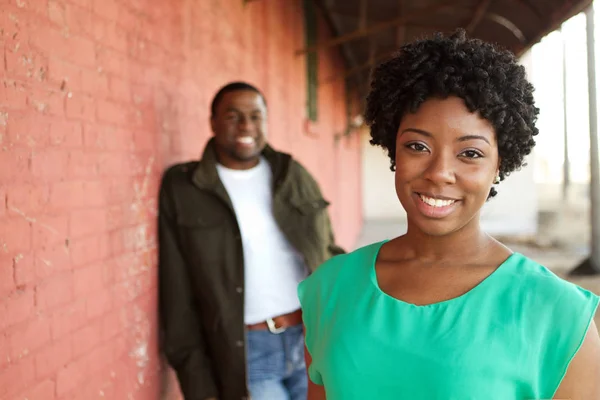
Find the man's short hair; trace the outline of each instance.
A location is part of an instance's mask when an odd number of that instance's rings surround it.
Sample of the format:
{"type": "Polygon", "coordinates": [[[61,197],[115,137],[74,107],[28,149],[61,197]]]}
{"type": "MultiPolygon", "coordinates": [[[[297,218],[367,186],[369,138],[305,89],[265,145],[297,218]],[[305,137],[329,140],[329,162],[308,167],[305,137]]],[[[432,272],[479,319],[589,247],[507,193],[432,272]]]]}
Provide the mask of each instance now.
{"type": "Polygon", "coordinates": [[[264,96],[261,91],[254,86],[245,82],[240,81],[229,83],[221,88],[216,94],[213,99],[211,105],[211,116],[215,115],[219,104],[226,93],[237,91],[252,91],[260,95],[266,106],[266,100],[264,96]]]}

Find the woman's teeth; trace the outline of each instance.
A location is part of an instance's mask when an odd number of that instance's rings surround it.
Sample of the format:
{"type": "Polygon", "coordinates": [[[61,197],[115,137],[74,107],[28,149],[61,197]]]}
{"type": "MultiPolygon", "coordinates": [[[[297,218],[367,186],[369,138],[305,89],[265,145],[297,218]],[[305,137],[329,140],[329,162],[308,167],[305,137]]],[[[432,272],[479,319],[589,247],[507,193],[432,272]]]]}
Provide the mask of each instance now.
{"type": "Polygon", "coordinates": [[[425,203],[433,207],[443,207],[448,206],[454,203],[457,200],[448,200],[436,199],[432,198],[422,195],[419,194],[420,199],[425,203]]]}

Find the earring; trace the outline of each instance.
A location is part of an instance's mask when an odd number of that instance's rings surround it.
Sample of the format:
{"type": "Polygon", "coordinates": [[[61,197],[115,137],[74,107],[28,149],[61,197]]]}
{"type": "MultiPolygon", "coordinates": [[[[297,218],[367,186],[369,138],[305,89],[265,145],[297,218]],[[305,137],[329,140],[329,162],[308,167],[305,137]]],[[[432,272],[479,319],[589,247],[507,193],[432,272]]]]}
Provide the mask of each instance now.
{"type": "Polygon", "coordinates": [[[500,182],[500,178],[499,173],[495,178],[493,183],[495,184],[499,184],[500,182]]]}

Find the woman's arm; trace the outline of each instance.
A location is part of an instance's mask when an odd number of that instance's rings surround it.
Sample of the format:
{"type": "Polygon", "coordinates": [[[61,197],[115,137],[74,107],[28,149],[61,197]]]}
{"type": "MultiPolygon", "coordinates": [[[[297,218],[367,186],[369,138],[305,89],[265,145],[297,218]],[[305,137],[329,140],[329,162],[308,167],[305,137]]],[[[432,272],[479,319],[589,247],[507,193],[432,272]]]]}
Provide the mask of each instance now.
{"type": "Polygon", "coordinates": [[[582,345],[569,366],[567,372],[554,397],[556,399],[584,400],[593,399],[600,399],[600,337],[596,326],[593,321],[582,344],[582,345]]]}
{"type": "MultiPolygon", "coordinates": [[[[326,396],[324,386],[318,385],[311,381],[310,376],[308,379],[308,395],[307,400],[326,400],[326,396]]],[[[307,373],[308,373],[308,369],[312,362],[312,359],[305,345],[305,357],[307,373]]]]}

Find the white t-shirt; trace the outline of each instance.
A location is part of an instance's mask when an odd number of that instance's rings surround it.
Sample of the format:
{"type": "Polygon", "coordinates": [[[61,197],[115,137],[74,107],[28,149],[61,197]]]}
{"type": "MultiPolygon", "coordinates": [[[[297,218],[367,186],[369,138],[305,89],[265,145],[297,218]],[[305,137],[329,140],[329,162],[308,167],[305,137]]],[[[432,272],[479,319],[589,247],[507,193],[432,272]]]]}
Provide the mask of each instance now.
{"type": "Polygon", "coordinates": [[[231,199],[241,233],[243,249],[245,274],[245,324],[252,324],[299,309],[300,305],[297,295],[297,286],[308,274],[302,257],[287,240],[277,225],[272,213],[272,171],[265,159],[261,158],[257,166],[248,170],[233,170],[217,164],[217,171],[231,199]]]}

